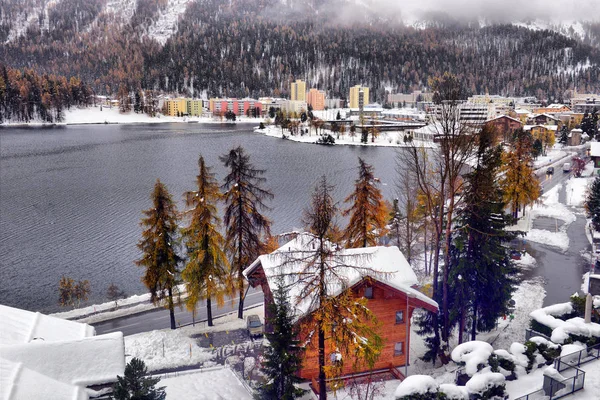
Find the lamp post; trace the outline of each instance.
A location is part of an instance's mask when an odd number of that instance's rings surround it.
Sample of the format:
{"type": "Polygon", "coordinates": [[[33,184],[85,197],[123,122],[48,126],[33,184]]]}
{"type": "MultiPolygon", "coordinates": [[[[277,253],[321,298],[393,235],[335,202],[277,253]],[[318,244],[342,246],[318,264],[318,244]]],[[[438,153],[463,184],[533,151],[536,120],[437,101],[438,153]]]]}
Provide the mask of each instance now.
{"type": "Polygon", "coordinates": [[[409,313],[409,307],[410,299],[416,297],[411,293],[406,293],[407,297],[406,311],[405,320],[406,329],[405,344],[405,375],[404,373],[405,379],[408,375],[409,353],[409,347],[410,331],[409,324],[410,320],[409,313]]]}

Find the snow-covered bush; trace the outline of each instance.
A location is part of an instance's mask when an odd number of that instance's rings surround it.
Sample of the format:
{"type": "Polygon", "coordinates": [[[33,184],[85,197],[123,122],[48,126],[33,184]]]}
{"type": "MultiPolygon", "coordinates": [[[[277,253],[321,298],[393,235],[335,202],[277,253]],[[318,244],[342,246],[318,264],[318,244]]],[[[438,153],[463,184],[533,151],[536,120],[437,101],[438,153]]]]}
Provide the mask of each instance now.
{"type": "Polygon", "coordinates": [[[335,140],[334,137],[329,134],[327,134],[325,135],[320,137],[316,142],[318,144],[331,145],[335,144],[335,140]]]}
{"type": "Polygon", "coordinates": [[[441,400],[446,398],[440,396],[438,383],[432,377],[424,375],[413,375],[405,378],[397,388],[394,394],[396,400],[441,400]]]}
{"type": "Polygon", "coordinates": [[[505,379],[502,374],[493,372],[488,372],[486,373],[481,373],[474,376],[467,382],[466,387],[471,396],[469,398],[476,400],[501,399],[505,398],[505,379]]]}
{"type": "Polygon", "coordinates": [[[441,384],[439,387],[439,392],[444,395],[446,399],[451,400],[469,400],[469,393],[466,387],[462,386],[458,386],[454,384],[441,384]]]}
{"type": "Polygon", "coordinates": [[[487,366],[488,360],[493,352],[493,348],[489,343],[481,341],[469,341],[459,345],[451,352],[451,357],[454,362],[465,367],[465,371],[468,376],[472,376],[483,368],[487,366]]]}
{"type": "Polygon", "coordinates": [[[508,380],[512,380],[516,379],[515,371],[516,367],[514,360],[514,356],[503,350],[495,350],[493,354],[492,353],[488,359],[488,364],[490,367],[491,372],[497,372],[501,373],[508,380]]]}
{"type": "Polygon", "coordinates": [[[415,375],[407,377],[397,388],[394,395],[396,400],[440,400],[499,399],[503,398],[505,389],[504,384],[504,377],[501,373],[486,372],[482,373],[478,373],[468,381],[466,386],[459,386],[452,384],[438,384],[433,377],[422,375],[415,375]]]}
{"type": "Polygon", "coordinates": [[[549,329],[552,342],[563,344],[567,344],[579,341],[590,346],[600,342],[600,324],[593,322],[586,324],[583,318],[579,317],[572,317],[574,310],[572,303],[563,303],[550,306],[531,312],[532,326],[538,326],[538,330],[549,329]]]}

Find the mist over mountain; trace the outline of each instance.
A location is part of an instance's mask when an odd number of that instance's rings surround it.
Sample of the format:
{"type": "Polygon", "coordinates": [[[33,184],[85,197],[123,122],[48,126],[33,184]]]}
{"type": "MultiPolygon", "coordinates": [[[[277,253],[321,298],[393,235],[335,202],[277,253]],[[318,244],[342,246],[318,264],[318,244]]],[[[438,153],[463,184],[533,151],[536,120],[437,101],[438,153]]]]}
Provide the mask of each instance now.
{"type": "Polygon", "coordinates": [[[593,1],[580,0],[577,7],[563,6],[567,1],[532,1],[518,7],[516,1],[495,2],[468,0],[433,1],[337,0],[55,0],[5,0],[0,5],[0,60],[10,67],[31,68],[40,73],[77,76],[92,86],[97,93],[113,94],[148,89],[191,95],[226,96],[286,95],[290,81],[297,78],[307,79],[309,85],[327,90],[331,97],[346,97],[349,87],[359,83],[371,86],[376,101],[384,102],[386,90],[404,92],[426,87],[428,78],[449,71],[459,76],[470,94],[487,92],[508,95],[537,95],[543,98],[563,99],[572,91],[600,91],[600,23],[584,19],[592,14],[593,1]]]}

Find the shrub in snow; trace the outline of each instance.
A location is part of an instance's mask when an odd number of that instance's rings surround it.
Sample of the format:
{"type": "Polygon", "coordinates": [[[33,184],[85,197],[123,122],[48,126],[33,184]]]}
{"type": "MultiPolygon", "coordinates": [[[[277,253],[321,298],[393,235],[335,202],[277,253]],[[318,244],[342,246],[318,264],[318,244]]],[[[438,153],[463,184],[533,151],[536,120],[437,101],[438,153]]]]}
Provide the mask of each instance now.
{"type": "Polygon", "coordinates": [[[165,400],[166,394],[163,387],[155,388],[155,386],[160,380],[160,378],[154,378],[146,377],[147,373],[147,369],[143,361],[135,357],[126,365],[123,377],[117,376],[118,381],[113,387],[113,398],[116,400],[165,400]]]}
{"type": "Polygon", "coordinates": [[[429,400],[442,399],[445,397],[440,397],[438,391],[439,386],[435,379],[429,376],[421,375],[412,375],[403,380],[397,388],[394,394],[396,400],[429,400]]]}
{"type": "Polygon", "coordinates": [[[478,371],[487,366],[488,360],[493,352],[493,347],[488,343],[480,341],[469,341],[459,345],[452,351],[451,356],[452,360],[461,365],[465,366],[465,371],[468,376],[472,376],[478,372],[478,371]]]}
{"type": "Polygon", "coordinates": [[[514,357],[507,352],[503,350],[496,350],[488,359],[488,365],[490,366],[491,372],[497,372],[501,373],[508,380],[512,380],[516,379],[515,371],[516,367],[514,360],[513,362],[514,357]]]}
{"type": "Polygon", "coordinates": [[[466,384],[466,388],[470,394],[470,398],[476,400],[499,399],[505,398],[505,379],[503,375],[499,373],[489,372],[477,374],[470,379],[466,384]]]}
{"type": "Polygon", "coordinates": [[[468,390],[463,386],[458,386],[454,384],[441,384],[439,387],[439,393],[445,395],[445,399],[452,400],[469,400],[469,395],[468,390]]]}
{"type": "Polygon", "coordinates": [[[326,134],[318,139],[316,143],[318,144],[331,145],[335,144],[335,139],[330,134],[326,134]]]}

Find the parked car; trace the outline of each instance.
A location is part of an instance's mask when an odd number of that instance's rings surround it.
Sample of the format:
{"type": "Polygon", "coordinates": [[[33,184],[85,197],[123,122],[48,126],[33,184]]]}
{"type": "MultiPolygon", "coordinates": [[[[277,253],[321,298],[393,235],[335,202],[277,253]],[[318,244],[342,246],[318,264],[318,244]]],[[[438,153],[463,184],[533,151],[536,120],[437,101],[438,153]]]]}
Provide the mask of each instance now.
{"type": "Polygon", "coordinates": [[[250,336],[251,337],[259,336],[263,335],[264,331],[264,327],[262,322],[261,321],[259,316],[255,314],[252,314],[247,316],[247,329],[250,336]]]}
{"type": "Polygon", "coordinates": [[[546,174],[550,175],[554,174],[554,167],[551,166],[547,168],[546,173],[546,174]]]}
{"type": "Polygon", "coordinates": [[[571,163],[567,162],[565,164],[564,162],[562,169],[564,173],[570,172],[572,168],[572,167],[571,163]]]}

